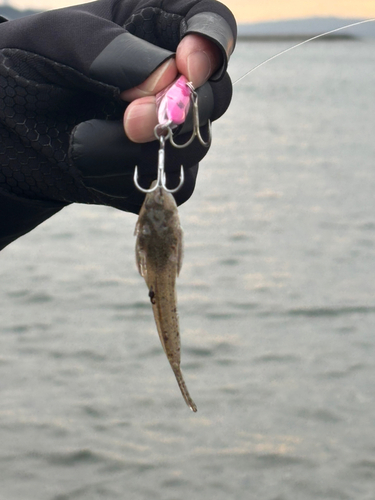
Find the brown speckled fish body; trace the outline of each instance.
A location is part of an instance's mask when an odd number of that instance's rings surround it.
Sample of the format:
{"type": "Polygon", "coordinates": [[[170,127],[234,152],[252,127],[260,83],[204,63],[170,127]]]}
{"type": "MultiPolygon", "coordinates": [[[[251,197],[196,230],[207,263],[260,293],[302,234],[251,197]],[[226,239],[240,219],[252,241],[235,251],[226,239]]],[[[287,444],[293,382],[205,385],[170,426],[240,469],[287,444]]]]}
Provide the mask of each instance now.
{"type": "Polygon", "coordinates": [[[176,290],[175,283],[182,264],[183,250],[183,233],[180,225],[176,203],[172,195],[162,188],[158,188],[154,191],[147,194],[141,209],[136,227],[136,260],[139,272],[145,280],[149,290],[149,295],[160,340],[174,373],[182,394],[188,406],[196,413],[197,408],[190,396],[184,381],[180,367],[180,340],[176,290]]]}

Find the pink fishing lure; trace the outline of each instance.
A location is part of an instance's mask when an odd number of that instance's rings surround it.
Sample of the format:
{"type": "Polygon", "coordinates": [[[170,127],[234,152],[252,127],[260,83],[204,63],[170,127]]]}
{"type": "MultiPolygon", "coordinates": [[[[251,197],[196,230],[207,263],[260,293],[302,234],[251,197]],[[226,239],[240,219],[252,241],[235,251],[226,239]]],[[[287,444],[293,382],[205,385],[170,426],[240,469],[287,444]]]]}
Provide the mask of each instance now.
{"type": "Polygon", "coordinates": [[[191,90],[187,84],[188,82],[187,78],[181,75],[177,80],[168,87],[156,95],[156,100],[158,108],[158,120],[160,125],[168,124],[172,128],[182,124],[185,120],[190,106],[191,94],[191,90]]]}

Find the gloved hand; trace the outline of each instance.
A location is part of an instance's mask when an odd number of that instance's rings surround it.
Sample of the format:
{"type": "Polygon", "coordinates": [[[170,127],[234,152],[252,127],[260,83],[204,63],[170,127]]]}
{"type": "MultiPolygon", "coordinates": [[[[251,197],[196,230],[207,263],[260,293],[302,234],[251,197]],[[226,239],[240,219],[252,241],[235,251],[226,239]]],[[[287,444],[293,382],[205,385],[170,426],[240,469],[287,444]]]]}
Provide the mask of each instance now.
{"type": "MultiPolygon", "coordinates": [[[[156,175],[158,143],[151,136],[156,119],[154,95],[173,80],[178,73],[184,73],[197,87],[207,80],[207,63],[199,64],[201,47],[208,54],[212,72],[220,63],[210,81],[200,88],[200,115],[202,125],[221,116],[228,107],[231,97],[231,84],[226,72],[227,62],[235,44],[236,28],[234,18],[226,7],[214,0],[101,0],[87,4],[44,13],[0,24],[0,211],[9,208],[15,237],[25,233],[67,204],[74,202],[102,204],[137,213],[145,196],[135,188],[132,180],[135,164],[139,167],[141,185],[148,185],[156,175]]],[[[175,196],[178,203],[184,202],[193,192],[199,161],[208,151],[195,140],[187,149],[179,150],[167,146],[166,167],[168,178],[177,183],[180,165],[184,165],[186,179],[183,188],[175,196]]],[[[0,223],[0,249],[2,236],[10,224],[0,223]]]]}

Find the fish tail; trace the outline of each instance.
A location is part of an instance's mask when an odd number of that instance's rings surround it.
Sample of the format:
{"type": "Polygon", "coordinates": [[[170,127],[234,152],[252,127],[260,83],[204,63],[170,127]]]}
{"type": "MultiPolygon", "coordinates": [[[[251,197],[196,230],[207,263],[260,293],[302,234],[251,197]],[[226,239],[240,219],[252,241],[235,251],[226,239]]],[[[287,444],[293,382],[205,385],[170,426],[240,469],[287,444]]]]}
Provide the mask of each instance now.
{"type": "Polygon", "coordinates": [[[179,387],[183,397],[186,403],[190,408],[193,412],[197,412],[197,407],[190,395],[182,375],[182,373],[179,366],[175,364],[173,364],[173,370],[179,387]]]}

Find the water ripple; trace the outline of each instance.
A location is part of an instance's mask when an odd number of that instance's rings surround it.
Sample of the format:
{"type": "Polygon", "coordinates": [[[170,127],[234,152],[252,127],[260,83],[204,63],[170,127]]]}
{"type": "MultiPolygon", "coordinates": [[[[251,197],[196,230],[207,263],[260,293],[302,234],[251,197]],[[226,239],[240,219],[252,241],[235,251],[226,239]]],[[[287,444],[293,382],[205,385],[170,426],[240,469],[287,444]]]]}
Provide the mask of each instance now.
{"type": "Polygon", "coordinates": [[[289,354],[266,354],[255,358],[255,362],[258,363],[292,363],[297,362],[300,360],[297,356],[289,354]]]}
{"type": "Polygon", "coordinates": [[[299,466],[303,463],[308,464],[310,468],[312,464],[311,460],[297,456],[290,455],[284,454],[273,453],[269,453],[256,456],[256,463],[258,467],[266,469],[278,467],[282,467],[299,466]]]}
{"type": "Polygon", "coordinates": [[[332,370],[328,371],[321,375],[320,374],[320,378],[325,379],[339,379],[344,378],[348,376],[353,373],[355,373],[362,370],[366,368],[366,364],[359,363],[345,368],[345,370],[332,370]]]}
{"type": "Polygon", "coordinates": [[[375,306],[343,306],[341,307],[320,307],[291,309],[286,312],[287,315],[294,316],[318,317],[322,317],[333,316],[331,317],[339,316],[355,314],[370,314],[375,313],[375,306]]]}
{"type": "Polygon", "coordinates": [[[190,347],[186,347],[184,348],[185,352],[194,357],[209,357],[214,355],[214,351],[215,350],[206,348],[190,347]]]}
{"type": "Polygon", "coordinates": [[[106,309],[117,311],[120,311],[127,310],[125,311],[137,309],[135,310],[149,309],[149,303],[146,301],[135,301],[137,302],[128,303],[124,302],[118,303],[101,304],[101,308],[106,309]]]}
{"type": "Polygon", "coordinates": [[[362,477],[364,479],[369,479],[374,480],[375,478],[375,460],[368,459],[364,459],[356,462],[351,465],[351,470],[354,471],[356,476],[358,475],[362,477]]]}
{"type": "Polygon", "coordinates": [[[342,418],[333,412],[329,410],[325,409],[309,409],[305,408],[296,413],[301,417],[305,419],[310,420],[320,421],[326,423],[337,423],[342,421],[342,418]]]}
{"type": "Polygon", "coordinates": [[[75,450],[58,453],[53,452],[49,453],[36,452],[32,453],[32,458],[41,460],[45,462],[50,465],[59,466],[70,467],[74,467],[78,465],[85,464],[89,465],[107,461],[106,460],[105,457],[88,449],[82,449],[80,450],[75,450]]]}
{"type": "Polygon", "coordinates": [[[50,302],[54,300],[53,296],[47,293],[30,293],[27,299],[27,303],[34,304],[41,304],[50,302]]]}
{"type": "Polygon", "coordinates": [[[59,351],[54,350],[49,353],[50,357],[57,359],[76,359],[84,361],[84,360],[100,362],[104,362],[107,360],[107,356],[104,355],[93,350],[87,349],[80,350],[69,352],[65,352],[61,350],[59,351]]]}

